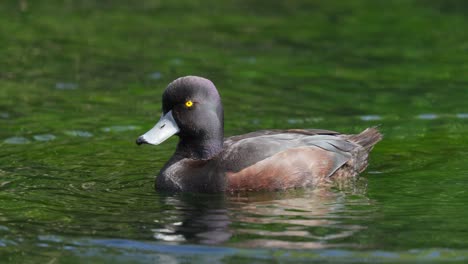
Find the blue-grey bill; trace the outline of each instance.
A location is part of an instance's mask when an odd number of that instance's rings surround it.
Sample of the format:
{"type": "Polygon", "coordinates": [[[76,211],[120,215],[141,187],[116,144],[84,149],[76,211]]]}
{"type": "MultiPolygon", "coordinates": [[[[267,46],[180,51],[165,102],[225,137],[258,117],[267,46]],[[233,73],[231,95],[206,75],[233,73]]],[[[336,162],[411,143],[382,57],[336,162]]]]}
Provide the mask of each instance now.
{"type": "Polygon", "coordinates": [[[180,130],[172,115],[172,110],[163,115],[153,128],[140,137],[149,144],[157,145],[163,142],[169,138],[173,135],[179,132],[180,130]]]}

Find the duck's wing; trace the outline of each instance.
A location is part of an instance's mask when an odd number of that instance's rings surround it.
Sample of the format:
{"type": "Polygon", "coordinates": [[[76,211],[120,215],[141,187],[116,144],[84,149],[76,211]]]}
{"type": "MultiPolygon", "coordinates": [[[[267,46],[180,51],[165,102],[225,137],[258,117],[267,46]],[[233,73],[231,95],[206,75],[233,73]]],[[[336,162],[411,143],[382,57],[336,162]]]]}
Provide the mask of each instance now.
{"type": "Polygon", "coordinates": [[[320,129],[288,129],[286,130],[274,129],[272,130],[262,130],[249,133],[235,136],[229,137],[225,139],[225,143],[230,144],[235,142],[241,140],[249,138],[254,138],[260,136],[273,135],[284,134],[288,134],[311,135],[339,135],[340,133],[335,131],[320,129]]]}
{"type": "MultiPolygon", "coordinates": [[[[332,159],[333,166],[332,170],[336,170],[351,158],[351,152],[358,146],[354,143],[340,136],[337,132],[322,130],[292,130],[287,131],[261,131],[239,136],[228,138],[225,142],[223,157],[224,164],[228,171],[237,172],[282,152],[288,151],[288,153],[293,153],[294,149],[301,148],[301,150],[310,149],[316,149],[324,155],[332,159]]],[[[319,156],[309,157],[309,160],[315,159],[322,160],[319,156]]]]}
{"type": "Polygon", "coordinates": [[[359,134],[355,135],[343,135],[333,131],[321,130],[285,130],[261,131],[239,136],[228,138],[225,142],[224,150],[222,154],[223,166],[225,170],[227,183],[226,191],[257,190],[276,190],[297,187],[316,186],[329,181],[330,177],[342,180],[355,176],[366,168],[368,153],[372,148],[382,137],[377,128],[369,128],[359,134]]]}

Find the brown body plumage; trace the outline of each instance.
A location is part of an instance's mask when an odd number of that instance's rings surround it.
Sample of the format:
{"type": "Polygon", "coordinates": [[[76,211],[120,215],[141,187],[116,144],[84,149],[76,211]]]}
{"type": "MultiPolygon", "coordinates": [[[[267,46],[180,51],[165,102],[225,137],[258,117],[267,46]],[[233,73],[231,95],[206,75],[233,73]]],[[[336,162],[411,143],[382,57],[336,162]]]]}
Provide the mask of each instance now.
{"type": "MultiPolygon", "coordinates": [[[[296,133],[311,137],[327,134],[329,142],[331,140],[336,144],[329,147],[318,144],[296,146],[280,151],[273,155],[257,162],[238,171],[226,171],[226,178],[228,183],[226,187],[226,191],[255,190],[281,190],[290,188],[307,187],[315,187],[329,183],[335,180],[342,180],[356,177],[360,173],[365,170],[368,164],[368,155],[373,146],[382,139],[381,135],[376,128],[369,128],[359,134],[355,135],[341,135],[337,133],[332,134],[331,131],[297,130],[288,130],[281,133],[296,133]],[[336,139],[330,139],[332,137],[336,137],[336,139]]],[[[322,144],[327,140],[323,139],[322,144]]]]}

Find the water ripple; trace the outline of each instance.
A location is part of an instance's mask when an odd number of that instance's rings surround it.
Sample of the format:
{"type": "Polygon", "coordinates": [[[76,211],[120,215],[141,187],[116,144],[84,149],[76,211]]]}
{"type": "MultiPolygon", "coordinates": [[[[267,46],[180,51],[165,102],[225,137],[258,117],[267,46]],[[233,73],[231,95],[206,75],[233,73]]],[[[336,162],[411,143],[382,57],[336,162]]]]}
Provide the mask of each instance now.
{"type": "MultiPolygon", "coordinates": [[[[54,259],[61,263],[65,261],[70,254],[79,256],[82,262],[115,262],[122,263],[133,262],[137,258],[139,263],[184,263],[194,261],[201,263],[236,263],[242,260],[252,263],[274,261],[282,263],[365,263],[395,263],[458,262],[463,263],[468,260],[468,251],[463,249],[442,249],[434,248],[393,251],[387,250],[337,249],[329,249],[317,243],[309,242],[296,242],[294,247],[285,246],[281,241],[268,241],[256,240],[248,247],[240,248],[183,244],[176,245],[126,239],[113,239],[109,238],[95,239],[78,239],[53,237],[39,239],[44,246],[65,250],[67,254],[57,254],[54,259]],[[272,248],[277,248],[273,250],[253,247],[261,246],[265,243],[272,248]],[[64,245],[63,241],[68,241],[64,245]]],[[[0,240],[0,244],[11,244],[5,240],[0,240]]]]}
{"type": "Polygon", "coordinates": [[[439,116],[436,114],[431,113],[427,113],[425,114],[421,114],[417,116],[418,119],[427,120],[433,120],[438,118],[439,116]]]}
{"type": "Polygon", "coordinates": [[[56,136],[52,134],[42,134],[38,135],[34,135],[33,138],[37,141],[51,141],[56,139],[56,136]]]}
{"type": "Polygon", "coordinates": [[[156,72],[151,73],[149,76],[149,78],[154,80],[158,80],[162,78],[162,76],[161,72],[156,71],[156,72]]]}
{"type": "Polygon", "coordinates": [[[377,115],[362,115],[364,116],[360,116],[360,119],[364,121],[372,121],[381,120],[382,118],[381,116],[377,115]]]}
{"type": "Polygon", "coordinates": [[[76,90],[78,88],[78,84],[69,82],[58,82],[55,84],[55,88],[59,90],[76,90]]]}
{"type": "Polygon", "coordinates": [[[26,144],[30,143],[30,140],[24,137],[18,137],[14,136],[16,137],[11,137],[4,140],[4,143],[9,144],[26,144]]]}
{"type": "Polygon", "coordinates": [[[139,126],[129,125],[115,125],[117,126],[113,126],[102,128],[101,130],[105,132],[118,132],[131,131],[140,129],[140,127],[139,126]]]}
{"type": "Polygon", "coordinates": [[[0,118],[6,119],[10,118],[10,114],[7,112],[0,112],[0,118]]]}
{"type": "Polygon", "coordinates": [[[94,135],[91,133],[86,131],[78,130],[68,130],[64,132],[66,135],[78,137],[91,137],[94,135]]]}

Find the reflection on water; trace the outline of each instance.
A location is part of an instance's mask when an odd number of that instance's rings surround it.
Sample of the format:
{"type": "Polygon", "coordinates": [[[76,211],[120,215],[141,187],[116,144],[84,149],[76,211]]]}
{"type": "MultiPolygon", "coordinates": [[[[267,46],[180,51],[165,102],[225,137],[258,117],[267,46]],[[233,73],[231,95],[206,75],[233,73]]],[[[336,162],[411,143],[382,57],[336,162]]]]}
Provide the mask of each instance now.
{"type": "Polygon", "coordinates": [[[155,239],[170,242],[177,242],[211,244],[227,243],[242,247],[252,247],[304,249],[315,249],[341,246],[356,247],[351,244],[340,243],[366,227],[352,222],[369,216],[370,202],[364,195],[364,185],[358,192],[348,193],[336,190],[325,189],[309,190],[294,190],[277,193],[245,193],[224,197],[213,196],[197,197],[190,194],[170,196],[161,196],[161,202],[172,209],[166,215],[163,211],[164,218],[155,219],[163,226],[152,230],[155,239]]]}
{"type": "Polygon", "coordinates": [[[227,241],[232,236],[229,227],[231,223],[226,202],[223,196],[206,196],[199,197],[189,194],[183,194],[171,196],[161,196],[160,198],[162,203],[170,208],[169,215],[163,218],[154,221],[163,224],[163,228],[153,229],[155,239],[166,241],[186,241],[191,243],[218,244],[227,241]]]}
{"type": "MultiPolygon", "coordinates": [[[[294,191],[290,193],[276,194],[269,194],[262,197],[237,198],[237,207],[232,219],[243,224],[236,231],[239,237],[244,237],[237,245],[245,247],[263,247],[301,249],[313,249],[343,246],[339,241],[344,240],[365,227],[351,223],[346,222],[347,217],[361,218],[362,208],[357,209],[350,207],[351,203],[355,205],[358,204],[365,207],[370,204],[367,198],[362,194],[365,190],[360,190],[361,194],[357,196],[348,194],[353,197],[352,202],[347,194],[341,191],[326,189],[294,191]]],[[[350,248],[354,245],[346,245],[350,248]]]]}
{"type": "Polygon", "coordinates": [[[206,263],[271,263],[271,258],[280,263],[406,263],[443,263],[447,262],[464,263],[468,260],[468,251],[461,249],[435,249],[390,251],[382,250],[369,251],[361,250],[331,249],[301,250],[292,251],[278,248],[274,250],[253,248],[243,249],[197,245],[165,245],[148,241],[140,241],[120,239],[83,239],[65,238],[54,236],[45,236],[40,238],[43,251],[48,253],[36,256],[36,259],[44,260],[43,263],[68,263],[78,256],[82,263],[206,263]]]}

